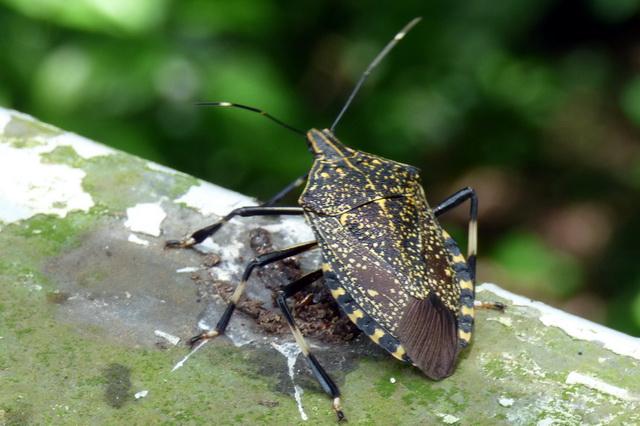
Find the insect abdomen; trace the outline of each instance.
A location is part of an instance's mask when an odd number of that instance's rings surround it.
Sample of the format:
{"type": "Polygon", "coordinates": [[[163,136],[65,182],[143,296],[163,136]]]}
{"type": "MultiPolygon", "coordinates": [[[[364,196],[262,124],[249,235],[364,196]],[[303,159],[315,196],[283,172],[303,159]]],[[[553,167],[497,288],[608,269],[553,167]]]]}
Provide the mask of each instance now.
{"type": "Polygon", "coordinates": [[[330,290],[332,295],[342,309],[352,322],[377,344],[386,350],[393,356],[398,359],[405,362],[411,362],[399,340],[362,309],[358,303],[353,298],[340,284],[337,275],[331,269],[330,264],[324,263],[323,268],[325,282],[330,290]]]}

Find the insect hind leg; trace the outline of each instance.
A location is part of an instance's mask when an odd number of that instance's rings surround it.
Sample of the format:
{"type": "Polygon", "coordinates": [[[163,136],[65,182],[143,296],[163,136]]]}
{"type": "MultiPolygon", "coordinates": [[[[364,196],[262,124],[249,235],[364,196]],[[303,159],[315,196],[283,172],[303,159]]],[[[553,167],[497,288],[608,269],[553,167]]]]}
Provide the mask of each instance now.
{"type": "Polygon", "coordinates": [[[313,241],[289,247],[284,249],[261,255],[249,262],[244,271],[240,282],[231,297],[223,314],[214,329],[202,332],[201,334],[195,336],[188,341],[191,347],[203,340],[210,340],[224,333],[240,298],[244,292],[248,280],[253,270],[257,267],[261,267],[292,256],[311,250],[317,246],[317,242],[313,241]]]}
{"type": "Polygon", "coordinates": [[[433,209],[434,216],[438,216],[458,206],[466,201],[470,201],[467,255],[466,261],[454,240],[443,229],[443,235],[447,249],[450,253],[452,258],[454,271],[460,287],[460,306],[458,316],[458,340],[460,349],[467,347],[472,337],[475,314],[475,289],[476,267],[478,199],[474,189],[466,187],[446,199],[433,209]]]}
{"type": "Polygon", "coordinates": [[[313,373],[322,388],[332,399],[332,407],[337,417],[338,421],[344,421],[345,417],[340,404],[340,392],[337,386],[325,370],[311,351],[309,345],[304,338],[302,333],[296,324],[290,309],[287,304],[286,299],[292,296],[296,293],[322,276],[322,269],[308,274],[284,287],[282,289],[276,299],[276,303],[282,312],[300,349],[313,373]]]}
{"type": "Polygon", "coordinates": [[[446,212],[458,206],[469,199],[470,203],[468,231],[467,257],[466,261],[472,274],[472,278],[475,283],[476,269],[477,241],[478,197],[472,188],[467,187],[458,191],[446,199],[433,209],[433,213],[437,217],[446,212]]]}
{"type": "Polygon", "coordinates": [[[445,245],[452,255],[453,265],[461,290],[458,326],[459,346],[464,349],[469,343],[472,335],[476,309],[489,309],[501,311],[505,310],[505,305],[499,302],[483,302],[475,301],[476,267],[477,237],[478,197],[472,188],[466,187],[450,196],[433,209],[434,216],[438,216],[458,206],[466,201],[470,201],[468,235],[467,260],[463,258],[455,241],[443,229],[443,236],[445,240],[445,245]]]}
{"type": "Polygon", "coordinates": [[[478,310],[493,310],[502,312],[506,309],[506,305],[500,302],[482,301],[477,301],[477,299],[474,303],[474,308],[478,310]]]}

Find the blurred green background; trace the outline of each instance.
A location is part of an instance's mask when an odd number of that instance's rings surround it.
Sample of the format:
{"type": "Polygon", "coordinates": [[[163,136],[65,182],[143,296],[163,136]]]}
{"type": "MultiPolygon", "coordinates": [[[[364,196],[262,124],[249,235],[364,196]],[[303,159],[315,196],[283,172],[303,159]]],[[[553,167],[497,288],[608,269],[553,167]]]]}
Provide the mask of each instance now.
{"type": "MultiPolygon", "coordinates": [[[[415,15],[425,18],[375,71],[337,128],[337,136],[354,147],[421,167],[427,195],[432,205],[463,186],[474,186],[481,197],[479,277],[634,335],[640,335],[640,54],[640,0],[507,0],[499,2],[402,1],[382,6],[352,1],[298,2],[173,0],[42,0],[36,1],[0,0],[0,105],[24,111],[53,124],[219,184],[264,199],[310,167],[310,157],[300,137],[248,112],[195,107],[198,100],[227,100],[260,107],[300,129],[329,126],[365,66],[404,24],[415,15]]],[[[446,217],[445,223],[460,240],[465,240],[465,208],[446,217]]]]}

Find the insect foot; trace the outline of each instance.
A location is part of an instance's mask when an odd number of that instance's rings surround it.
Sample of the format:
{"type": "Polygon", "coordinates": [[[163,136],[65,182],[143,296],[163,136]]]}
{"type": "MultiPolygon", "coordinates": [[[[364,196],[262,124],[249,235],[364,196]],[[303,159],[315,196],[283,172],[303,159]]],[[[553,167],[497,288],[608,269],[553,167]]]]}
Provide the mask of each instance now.
{"type": "Polygon", "coordinates": [[[181,240],[170,240],[166,241],[165,248],[189,248],[204,241],[207,238],[211,236],[220,229],[222,225],[228,221],[228,218],[223,218],[223,219],[215,223],[204,228],[198,230],[187,236],[181,240]]]}
{"type": "Polygon", "coordinates": [[[474,304],[474,308],[476,309],[493,310],[497,311],[504,312],[506,308],[506,305],[500,302],[491,302],[475,301],[474,304]]]}
{"type": "Polygon", "coordinates": [[[335,397],[333,401],[333,408],[336,414],[338,422],[346,422],[347,420],[342,410],[339,397],[335,397]]]}
{"type": "Polygon", "coordinates": [[[195,239],[194,239],[190,237],[180,240],[167,240],[165,243],[165,248],[189,248],[196,244],[196,243],[195,239]]]}
{"type": "Polygon", "coordinates": [[[219,332],[215,330],[211,330],[211,331],[204,332],[189,339],[188,344],[192,350],[199,342],[213,339],[219,335],[219,332]]]}

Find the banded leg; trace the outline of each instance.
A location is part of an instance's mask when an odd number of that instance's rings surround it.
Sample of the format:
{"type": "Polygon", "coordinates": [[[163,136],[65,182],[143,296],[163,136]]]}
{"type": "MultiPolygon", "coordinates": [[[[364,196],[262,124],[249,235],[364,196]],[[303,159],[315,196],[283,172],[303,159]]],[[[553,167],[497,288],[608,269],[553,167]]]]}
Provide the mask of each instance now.
{"type": "Polygon", "coordinates": [[[458,340],[460,350],[468,345],[472,336],[475,314],[475,288],[476,266],[478,200],[474,190],[470,188],[464,188],[446,199],[432,210],[436,217],[458,206],[465,201],[470,200],[470,209],[468,247],[468,254],[466,262],[457,245],[447,232],[443,230],[443,236],[445,240],[445,245],[452,256],[454,270],[460,286],[460,308],[458,318],[458,340]]]}
{"type": "Polygon", "coordinates": [[[506,305],[500,302],[492,302],[478,301],[474,301],[474,308],[476,309],[487,310],[503,311],[506,309],[506,305]]]}
{"type": "Polygon", "coordinates": [[[302,215],[303,211],[301,207],[287,207],[251,206],[249,207],[243,207],[235,209],[217,222],[196,231],[181,240],[169,240],[165,242],[165,248],[187,248],[200,243],[220,229],[223,225],[236,216],[246,217],[255,216],[286,215],[302,215]]]}
{"type": "Polygon", "coordinates": [[[473,189],[466,187],[446,199],[432,210],[437,217],[470,199],[470,205],[468,235],[468,255],[466,261],[462,256],[455,241],[444,230],[445,245],[452,254],[454,263],[453,267],[459,280],[461,290],[458,326],[459,345],[461,349],[467,346],[471,340],[475,315],[475,309],[490,309],[502,311],[505,306],[498,302],[481,302],[475,301],[477,232],[478,198],[473,189]]]}
{"type": "Polygon", "coordinates": [[[468,231],[467,258],[467,263],[471,272],[472,279],[475,283],[476,269],[477,241],[477,227],[478,205],[478,199],[475,191],[471,188],[467,187],[460,190],[446,199],[433,209],[433,213],[437,217],[446,212],[458,206],[464,202],[470,199],[470,207],[468,231]]]}
{"type": "Polygon", "coordinates": [[[322,270],[317,270],[306,275],[283,288],[277,297],[276,302],[283,314],[301,351],[304,356],[316,379],[320,384],[322,388],[332,399],[332,407],[336,414],[338,421],[343,421],[345,417],[340,404],[340,394],[339,389],[311,351],[309,346],[301,332],[295,323],[293,316],[287,304],[286,299],[320,278],[323,274],[322,270]]]}
{"type": "Polygon", "coordinates": [[[266,265],[304,252],[312,249],[317,246],[317,242],[313,241],[297,245],[281,250],[261,255],[249,262],[244,271],[240,282],[232,295],[222,316],[213,330],[205,331],[190,339],[189,344],[192,347],[202,340],[207,340],[212,339],[224,333],[238,302],[246,287],[246,284],[253,270],[257,267],[261,267],[266,265]]]}

